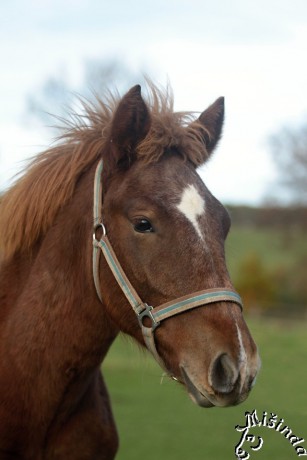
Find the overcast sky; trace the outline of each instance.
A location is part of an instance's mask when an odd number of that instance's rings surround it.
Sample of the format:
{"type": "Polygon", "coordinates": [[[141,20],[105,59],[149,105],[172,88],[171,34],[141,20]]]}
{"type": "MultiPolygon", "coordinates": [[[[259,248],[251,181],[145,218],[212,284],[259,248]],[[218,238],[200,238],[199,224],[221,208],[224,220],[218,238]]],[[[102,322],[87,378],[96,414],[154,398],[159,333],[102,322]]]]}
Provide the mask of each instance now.
{"type": "Polygon", "coordinates": [[[2,0],[0,7],[0,188],[6,187],[19,164],[20,160],[39,151],[50,142],[53,134],[27,123],[26,101],[29,94],[35,94],[48,78],[64,74],[72,88],[81,81],[85,61],[92,59],[118,59],[135,72],[145,70],[161,85],[169,79],[174,91],[176,109],[202,111],[219,96],[224,95],[226,99],[226,121],[223,139],[213,159],[200,173],[213,193],[224,202],[259,204],[269,194],[275,179],[274,165],[271,160],[267,143],[267,137],[284,126],[300,123],[307,118],[307,0],[301,0],[132,0],[89,0],[2,0]]]}

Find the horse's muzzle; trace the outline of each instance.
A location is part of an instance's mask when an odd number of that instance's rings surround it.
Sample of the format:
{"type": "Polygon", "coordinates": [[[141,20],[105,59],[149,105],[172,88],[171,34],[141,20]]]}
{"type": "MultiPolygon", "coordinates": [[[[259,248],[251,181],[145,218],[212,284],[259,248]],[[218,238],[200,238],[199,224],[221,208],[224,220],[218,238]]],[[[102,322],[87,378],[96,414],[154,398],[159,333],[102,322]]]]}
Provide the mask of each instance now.
{"type": "Polygon", "coordinates": [[[211,407],[216,406],[223,407],[237,405],[244,401],[248,396],[251,389],[255,383],[258,370],[260,366],[260,360],[258,354],[254,365],[249,369],[246,363],[237,367],[227,354],[223,353],[214,359],[208,371],[208,376],[205,380],[209,383],[204,384],[195,371],[190,370],[188,365],[181,365],[180,368],[183,381],[193,402],[202,407],[211,407]]]}

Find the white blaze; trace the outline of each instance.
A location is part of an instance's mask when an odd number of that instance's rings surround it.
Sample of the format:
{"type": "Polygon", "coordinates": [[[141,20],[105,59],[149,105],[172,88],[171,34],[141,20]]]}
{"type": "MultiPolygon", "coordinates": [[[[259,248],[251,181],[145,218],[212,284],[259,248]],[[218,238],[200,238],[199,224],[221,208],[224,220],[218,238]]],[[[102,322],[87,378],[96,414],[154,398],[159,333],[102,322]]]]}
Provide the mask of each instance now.
{"type": "Polygon", "coordinates": [[[236,324],[237,332],[239,344],[239,360],[240,364],[245,362],[247,359],[246,352],[243,344],[242,335],[239,327],[237,323],[236,324]]]}
{"type": "Polygon", "coordinates": [[[243,344],[242,335],[239,327],[237,323],[236,321],[236,323],[237,333],[239,345],[239,365],[241,377],[241,386],[240,390],[241,392],[246,378],[247,372],[247,355],[243,344]]]}
{"type": "Polygon", "coordinates": [[[201,239],[203,239],[203,235],[202,235],[198,219],[201,216],[205,213],[205,202],[203,198],[202,198],[197,190],[194,185],[188,185],[183,191],[180,203],[177,206],[178,210],[183,213],[186,218],[191,222],[201,239]]]}

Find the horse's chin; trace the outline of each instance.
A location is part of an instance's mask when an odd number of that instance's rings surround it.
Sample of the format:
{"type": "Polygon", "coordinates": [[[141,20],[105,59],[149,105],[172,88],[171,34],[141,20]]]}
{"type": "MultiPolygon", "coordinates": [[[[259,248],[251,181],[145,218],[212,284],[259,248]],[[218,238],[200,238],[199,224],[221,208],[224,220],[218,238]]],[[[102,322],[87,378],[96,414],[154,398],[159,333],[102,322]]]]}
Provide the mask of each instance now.
{"type": "Polygon", "coordinates": [[[232,393],[225,395],[217,395],[209,392],[203,388],[200,391],[192,381],[188,374],[182,366],[181,371],[183,377],[183,381],[188,391],[189,396],[192,401],[196,404],[201,407],[208,408],[215,407],[224,407],[236,405],[241,403],[247,398],[248,394],[240,395],[232,393]]]}
{"type": "Polygon", "coordinates": [[[188,393],[191,400],[196,404],[201,407],[208,408],[214,407],[215,406],[205,395],[198,391],[192,391],[194,392],[189,391],[189,393],[188,393]]]}
{"type": "Polygon", "coordinates": [[[183,367],[182,366],[181,371],[183,378],[184,383],[188,391],[191,400],[196,404],[202,407],[204,407],[209,408],[214,406],[214,405],[210,400],[207,395],[197,389],[197,388],[192,381],[183,367]]]}

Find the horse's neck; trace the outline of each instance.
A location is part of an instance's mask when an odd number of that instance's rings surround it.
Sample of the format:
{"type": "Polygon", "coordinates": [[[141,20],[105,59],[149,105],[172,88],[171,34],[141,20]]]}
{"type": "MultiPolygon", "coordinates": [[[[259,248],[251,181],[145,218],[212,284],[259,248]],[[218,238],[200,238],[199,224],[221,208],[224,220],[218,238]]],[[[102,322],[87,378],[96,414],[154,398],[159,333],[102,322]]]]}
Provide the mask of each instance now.
{"type": "Polygon", "coordinates": [[[11,351],[17,359],[26,359],[28,354],[29,361],[35,350],[37,371],[42,366],[65,365],[76,368],[90,368],[99,364],[117,332],[108,319],[95,291],[92,278],[91,258],[92,250],[92,172],[90,171],[80,180],[72,201],[62,208],[52,225],[32,255],[18,256],[5,266],[2,277],[6,290],[2,333],[8,346],[12,345],[11,351]],[[18,280],[13,275],[16,270],[18,274],[18,280]]]}

